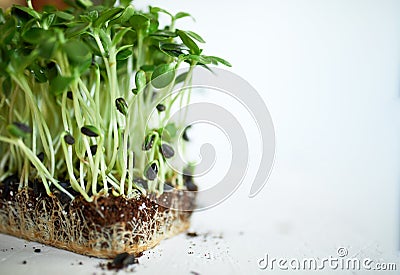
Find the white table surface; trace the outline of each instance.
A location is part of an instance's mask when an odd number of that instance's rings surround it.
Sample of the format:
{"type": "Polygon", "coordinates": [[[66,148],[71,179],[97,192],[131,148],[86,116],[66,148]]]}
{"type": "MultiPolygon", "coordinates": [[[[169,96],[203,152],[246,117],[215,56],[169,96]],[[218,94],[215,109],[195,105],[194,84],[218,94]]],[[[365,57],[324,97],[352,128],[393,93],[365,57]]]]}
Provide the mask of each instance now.
{"type": "MultiPolygon", "coordinates": [[[[139,259],[140,263],[135,270],[135,274],[189,274],[193,271],[202,274],[231,274],[280,273],[257,269],[257,261],[267,253],[271,256],[292,258],[336,256],[338,247],[348,248],[349,256],[366,257],[379,261],[400,263],[399,251],[400,243],[400,199],[400,96],[400,0],[339,0],[335,1],[297,0],[199,1],[176,0],[167,2],[151,1],[135,1],[140,5],[153,4],[174,11],[190,11],[197,19],[197,23],[182,21],[183,29],[192,29],[204,36],[208,43],[207,53],[228,58],[234,66],[232,70],[250,82],[260,93],[266,102],[274,120],[277,144],[275,166],[267,185],[258,196],[252,199],[247,197],[252,180],[250,176],[231,198],[212,209],[194,214],[191,229],[201,235],[197,239],[181,235],[165,241],[139,259]]],[[[106,274],[98,266],[102,261],[0,235],[0,274],[106,274]],[[33,253],[33,246],[41,248],[41,253],[33,253]]],[[[395,272],[333,271],[324,270],[321,274],[399,274],[395,272]]],[[[255,171],[254,164],[249,169],[250,175],[255,171]]],[[[306,270],[294,274],[310,274],[306,270]]]]}

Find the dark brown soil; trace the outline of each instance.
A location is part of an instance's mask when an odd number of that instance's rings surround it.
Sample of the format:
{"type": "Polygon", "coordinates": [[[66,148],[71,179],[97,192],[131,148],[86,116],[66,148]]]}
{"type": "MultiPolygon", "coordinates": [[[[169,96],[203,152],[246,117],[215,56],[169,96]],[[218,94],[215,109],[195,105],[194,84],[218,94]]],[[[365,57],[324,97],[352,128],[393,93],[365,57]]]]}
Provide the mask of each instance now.
{"type": "Polygon", "coordinates": [[[120,270],[134,264],[138,264],[139,263],[138,259],[136,259],[134,255],[130,254],[125,252],[125,253],[118,254],[114,259],[106,264],[100,264],[100,266],[103,270],[107,269],[108,270],[120,270]]]}
{"type": "Polygon", "coordinates": [[[189,237],[196,237],[199,235],[195,232],[187,232],[186,236],[187,235],[189,237]]]}
{"type": "Polygon", "coordinates": [[[180,211],[175,209],[194,209],[195,203],[195,194],[191,192],[183,192],[175,190],[166,192],[157,198],[153,195],[129,200],[122,196],[116,197],[112,195],[102,196],[89,203],[81,196],[74,193],[77,197],[72,201],[58,190],[53,190],[54,196],[50,197],[46,194],[40,182],[33,182],[29,188],[18,191],[18,177],[12,176],[0,183],[0,232],[69,250],[82,254],[105,258],[113,258],[120,253],[129,252],[137,255],[155,245],[161,240],[179,233],[188,228],[191,211],[180,211]],[[157,204],[158,200],[162,200],[164,206],[157,204]],[[164,207],[168,204],[171,208],[164,207]]]}

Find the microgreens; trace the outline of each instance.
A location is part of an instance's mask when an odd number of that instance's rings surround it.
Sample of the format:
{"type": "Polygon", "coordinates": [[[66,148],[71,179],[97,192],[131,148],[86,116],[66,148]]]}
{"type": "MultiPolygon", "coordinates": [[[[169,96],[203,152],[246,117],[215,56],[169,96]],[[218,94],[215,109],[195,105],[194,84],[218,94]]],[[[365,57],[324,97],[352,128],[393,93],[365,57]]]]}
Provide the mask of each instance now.
{"type": "MultiPolygon", "coordinates": [[[[28,7],[14,6],[6,11],[0,10],[0,154],[0,182],[13,173],[20,176],[20,189],[28,187],[33,178],[39,178],[50,196],[54,187],[74,199],[73,194],[59,184],[67,180],[74,191],[79,193],[88,201],[101,194],[125,195],[130,197],[139,192],[162,193],[166,181],[176,188],[184,188],[183,175],[172,170],[166,163],[166,159],[174,157],[175,150],[161,138],[161,133],[168,133],[170,145],[177,139],[176,134],[184,126],[166,123],[173,102],[182,102],[187,94],[181,93],[168,97],[178,85],[185,87],[190,86],[194,66],[221,65],[231,66],[228,62],[218,57],[204,55],[198,43],[204,43],[204,39],[194,32],[175,28],[178,21],[191,15],[181,12],[174,15],[160,8],[150,6],[149,11],[136,10],[128,1],[121,1],[120,6],[115,6],[115,1],[104,1],[103,5],[95,5],[89,0],[67,1],[71,7],[63,11],[48,6],[41,12],[34,10],[29,0],[28,7]],[[147,125],[146,114],[151,113],[155,107],[161,127],[148,130],[143,137],[140,133],[147,125]],[[160,27],[159,16],[162,12],[170,17],[170,25],[160,27]],[[166,99],[161,103],[155,103],[153,95],[158,89],[166,99]],[[185,63],[187,73],[176,75],[177,68],[182,68],[185,63]],[[144,179],[148,180],[148,191],[141,184],[144,179]]],[[[188,140],[185,130],[184,140],[188,140]]]]}

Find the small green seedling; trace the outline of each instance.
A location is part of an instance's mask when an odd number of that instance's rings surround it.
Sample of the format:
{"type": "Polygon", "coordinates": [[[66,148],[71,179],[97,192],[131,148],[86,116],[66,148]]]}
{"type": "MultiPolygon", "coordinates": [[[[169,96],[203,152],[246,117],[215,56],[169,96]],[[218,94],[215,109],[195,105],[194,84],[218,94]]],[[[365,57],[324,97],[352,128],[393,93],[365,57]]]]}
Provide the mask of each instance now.
{"type": "MultiPolygon", "coordinates": [[[[18,175],[20,179],[19,189],[27,188],[33,180],[39,179],[50,196],[55,188],[73,199],[80,193],[88,202],[103,194],[123,195],[129,197],[145,192],[162,193],[166,181],[176,188],[184,188],[184,176],[171,169],[166,163],[167,159],[173,158],[177,149],[172,147],[178,139],[176,133],[185,126],[167,123],[173,102],[183,102],[183,97],[190,97],[187,93],[171,94],[180,85],[183,89],[190,86],[194,67],[222,64],[230,66],[229,62],[217,57],[204,55],[200,45],[206,41],[194,32],[175,28],[178,21],[191,15],[181,12],[174,15],[160,8],[150,7],[149,11],[138,10],[127,1],[121,1],[121,6],[114,6],[115,1],[104,1],[104,5],[95,5],[89,0],[68,1],[71,7],[63,11],[48,6],[41,12],[34,10],[29,0],[28,7],[16,6],[0,12],[0,182],[10,175],[18,175]],[[147,115],[154,111],[158,122],[153,128],[148,129],[147,115]],[[168,25],[162,27],[158,19],[161,13],[168,15],[171,19],[168,25]],[[145,179],[149,181],[148,190],[143,189],[139,182],[145,179]],[[163,95],[164,100],[158,103],[153,95],[158,92],[163,95]],[[183,75],[176,73],[179,68],[187,70],[183,75]],[[167,133],[168,140],[164,142],[162,133],[167,133]],[[61,186],[60,182],[67,182],[69,186],[61,186]]],[[[184,141],[188,140],[185,130],[184,141]]]]}

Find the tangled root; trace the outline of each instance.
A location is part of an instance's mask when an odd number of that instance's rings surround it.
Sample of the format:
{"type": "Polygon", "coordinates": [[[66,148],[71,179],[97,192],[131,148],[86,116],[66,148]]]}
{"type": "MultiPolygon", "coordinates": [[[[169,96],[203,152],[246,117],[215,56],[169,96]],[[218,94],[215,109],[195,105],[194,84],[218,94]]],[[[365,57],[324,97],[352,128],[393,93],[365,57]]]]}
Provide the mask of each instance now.
{"type": "MultiPolygon", "coordinates": [[[[77,253],[102,258],[112,258],[123,252],[138,254],[157,245],[161,240],[171,237],[188,229],[191,212],[178,211],[179,207],[169,209],[158,205],[148,197],[142,197],[138,199],[128,200],[122,197],[100,197],[90,204],[80,197],[65,205],[56,197],[35,197],[30,190],[23,190],[15,194],[3,194],[3,199],[0,198],[0,232],[28,240],[38,242],[77,253]]],[[[164,199],[166,198],[171,201],[171,205],[178,206],[182,203],[194,204],[194,197],[186,197],[177,191],[165,195],[164,199]]]]}

